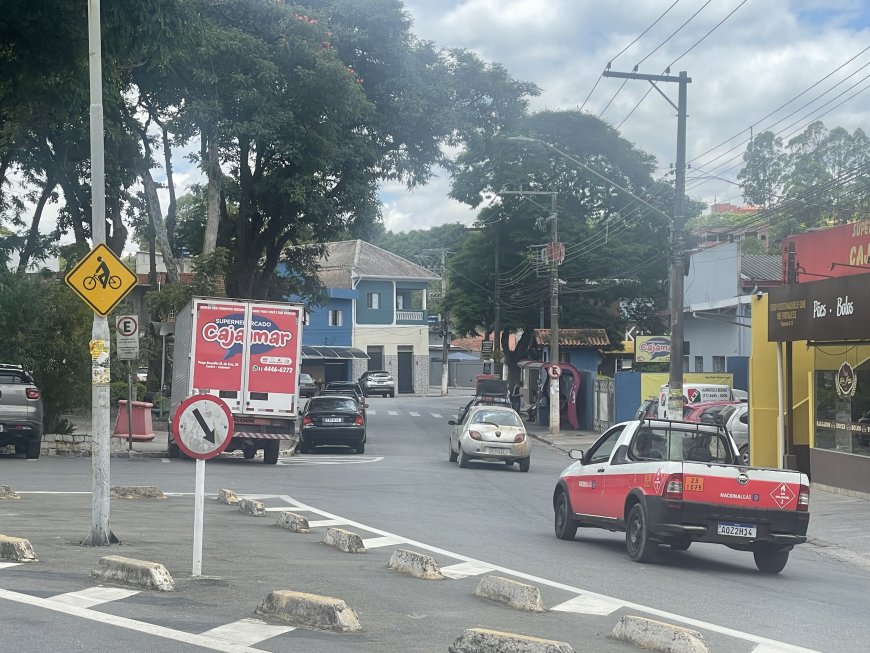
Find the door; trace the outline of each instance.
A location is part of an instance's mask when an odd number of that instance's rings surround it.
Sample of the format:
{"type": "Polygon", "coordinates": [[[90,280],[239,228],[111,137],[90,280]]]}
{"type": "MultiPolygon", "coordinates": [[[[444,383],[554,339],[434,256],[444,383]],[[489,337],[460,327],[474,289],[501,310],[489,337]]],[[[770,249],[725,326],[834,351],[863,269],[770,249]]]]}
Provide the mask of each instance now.
{"type": "Polygon", "coordinates": [[[367,368],[368,371],[375,371],[384,370],[384,359],[383,346],[367,346],[367,354],[369,357],[367,368]]]}
{"type": "Polygon", "coordinates": [[[408,347],[407,351],[401,345],[398,352],[398,368],[397,391],[400,393],[414,393],[414,360],[413,347],[408,347]]]}
{"type": "Polygon", "coordinates": [[[571,475],[565,479],[567,484],[572,507],[575,513],[598,516],[604,516],[606,512],[603,503],[605,487],[605,474],[608,468],[611,456],[624,427],[620,425],[605,434],[598,440],[584,457],[582,464],[572,471],[571,475]]]}

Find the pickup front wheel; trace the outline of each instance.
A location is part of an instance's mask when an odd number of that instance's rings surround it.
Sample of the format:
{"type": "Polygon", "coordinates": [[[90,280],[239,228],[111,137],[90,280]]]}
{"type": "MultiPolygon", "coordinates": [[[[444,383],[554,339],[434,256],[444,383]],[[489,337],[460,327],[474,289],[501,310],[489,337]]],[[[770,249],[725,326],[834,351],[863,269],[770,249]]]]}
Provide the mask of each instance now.
{"type": "Polygon", "coordinates": [[[789,555],[789,550],[785,549],[777,549],[769,547],[757,548],[753,553],[756,565],[761,572],[775,574],[781,572],[787,563],[789,555]]]}
{"type": "Polygon", "coordinates": [[[626,546],[629,557],[634,561],[644,563],[653,561],[658,545],[649,539],[647,520],[644,507],[640,503],[636,503],[630,509],[626,525],[626,546]]]}
{"type": "Polygon", "coordinates": [[[564,492],[560,492],[555,504],[554,528],[556,537],[563,540],[574,540],[579,523],[573,517],[570,510],[567,497],[564,492]]]}

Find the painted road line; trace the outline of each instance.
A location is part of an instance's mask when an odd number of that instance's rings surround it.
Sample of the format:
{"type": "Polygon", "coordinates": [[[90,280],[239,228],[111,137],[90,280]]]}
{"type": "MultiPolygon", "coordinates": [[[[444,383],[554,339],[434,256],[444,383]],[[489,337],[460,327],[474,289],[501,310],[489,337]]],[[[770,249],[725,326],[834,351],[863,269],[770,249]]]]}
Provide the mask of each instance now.
{"type": "Polygon", "coordinates": [[[367,409],[366,414],[369,416],[373,416],[377,415],[377,411],[371,409],[367,409]]]}
{"type": "Polygon", "coordinates": [[[53,611],[85,619],[150,635],[226,653],[263,653],[261,650],[221,639],[190,633],[103,612],[60,603],[47,599],[2,589],[0,589],[0,599],[53,611]]]}
{"type": "Polygon", "coordinates": [[[444,576],[453,579],[460,579],[489,573],[495,570],[493,566],[477,561],[467,561],[465,562],[448,566],[442,566],[441,571],[444,576]]]}
{"type": "Polygon", "coordinates": [[[280,506],[278,507],[266,507],[264,508],[265,512],[286,512],[288,507],[284,506],[280,506]]]}
{"type": "Polygon", "coordinates": [[[409,415],[413,417],[419,417],[421,416],[420,413],[411,411],[409,411],[409,415]]]}
{"type": "Polygon", "coordinates": [[[381,536],[372,538],[363,539],[363,546],[367,549],[379,548],[398,544],[402,544],[406,541],[401,538],[389,536],[381,536]]]}
{"type": "Polygon", "coordinates": [[[22,563],[12,562],[0,562],[0,570],[17,566],[18,566],[22,563]]]}
{"type": "Polygon", "coordinates": [[[760,644],[752,649],[751,653],[787,653],[793,649],[788,648],[784,648],[780,645],[760,644]]]}
{"type": "Polygon", "coordinates": [[[248,646],[252,646],[264,640],[293,631],[296,627],[271,625],[257,619],[244,619],[203,632],[203,636],[216,638],[248,646]]]}
{"type": "Polygon", "coordinates": [[[166,458],[161,458],[161,462],[164,463],[170,463],[171,461],[170,459],[166,458]]]}
{"type": "MultiPolygon", "coordinates": [[[[535,584],[551,587],[579,595],[620,604],[624,607],[639,611],[688,626],[707,630],[757,644],[771,646],[778,653],[821,653],[816,650],[789,644],[674,613],[590,591],[497,565],[491,565],[477,559],[404,537],[405,544],[423,549],[429,552],[467,562],[489,566],[491,571],[499,572],[530,581],[535,584]]],[[[402,537],[396,534],[350,520],[342,520],[345,525],[366,530],[383,536],[402,537]]],[[[279,497],[288,503],[306,507],[326,518],[339,519],[337,515],[309,506],[287,495],[279,497]]]]}
{"type": "Polygon", "coordinates": [[[443,419],[442,415],[438,413],[431,413],[431,416],[434,418],[443,419]]]}
{"type": "Polygon", "coordinates": [[[340,518],[333,518],[329,519],[310,521],[309,519],[309,528],[320,527],[328,527],[344,525],[348,523],[347,521],[340,518]]]}
{"type": "Polygon", "coordinates": [[[139,591],[110,587],[96,586],[84,590],[62,594],[50,597],[50,600],[67,605],[83,608],[91,608],[105,603],[124,599],[139,594],[139,591]]]}
{"type": "Polygon", "coordinates": [[[399,412],[397,411],[389,410],[388,413],[388,415],[395,416],[399,415],[399,412]]]}
{"type": "Polygon", "coordinates": [[[318,459],[317,457],[299,458],[295,457],[285,460],[279,460],[276,464],[284,466],[325,465],[343,465],[366,464],[382,461],[384,457],[363,458],[355,456],[353,457],[346,457],[342,459],[318,459]]]}
{"type": "Polygon", "coordinates": [[[606,616],[625,606],[620,602],[610,601],[587,595],[581,595],[548,609],[551,611],[568,612],[580,614],[606,616]]]}

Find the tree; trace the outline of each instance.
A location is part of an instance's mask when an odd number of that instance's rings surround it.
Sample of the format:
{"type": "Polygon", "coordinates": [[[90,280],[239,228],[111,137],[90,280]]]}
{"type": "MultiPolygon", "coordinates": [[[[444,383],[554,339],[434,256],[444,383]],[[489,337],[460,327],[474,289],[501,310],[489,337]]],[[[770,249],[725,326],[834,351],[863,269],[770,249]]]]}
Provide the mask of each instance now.
{"type": "Polygon", "coordinates": [[[752,204],[767,207],[776,202],[781,190],[787,161],[782,145],[782,139],[775,136],[771,131],[765,131],[754,137],[749,143],[743,157],[745,165],[738,174],[738,178],[741,182],[744,199],[752,204]]]}

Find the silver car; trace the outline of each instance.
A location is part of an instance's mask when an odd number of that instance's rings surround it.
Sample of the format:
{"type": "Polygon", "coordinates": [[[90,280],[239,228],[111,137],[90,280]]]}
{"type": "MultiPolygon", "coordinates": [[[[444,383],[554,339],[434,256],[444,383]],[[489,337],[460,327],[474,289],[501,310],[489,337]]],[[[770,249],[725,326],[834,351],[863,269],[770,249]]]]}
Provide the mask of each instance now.
{"type": "Polygon", "coordinates": [[[452,420],[448,422],[453,428],[449,440],[449,460],[453,462],[458,461],[460,467],[466,468],[470,460],[480,460],[494,462],[505,462],[508,466],[518,462],[520,471],[527,472],[530,466],[531,445],[521,418],[514,410],[506,406],[481,405],[471,407],[459,422],[452,420]]]}
{"type": "Polygon", "coordinates": [[[23,454],[29,459],[39,458],[43,433],[43,403],[40,389],[36,386],[31,375],[20,365],[6,364],[0,363],[0,447],[13,444],[16,454],[23,454]]]}
{"type": "Polygon", "coordinates": [[[749,465],[749,419],[748,404],[743,403],[726,407],[720,414],[721,419],[730,432],[739,450],[743,464],[749,465]]]}

